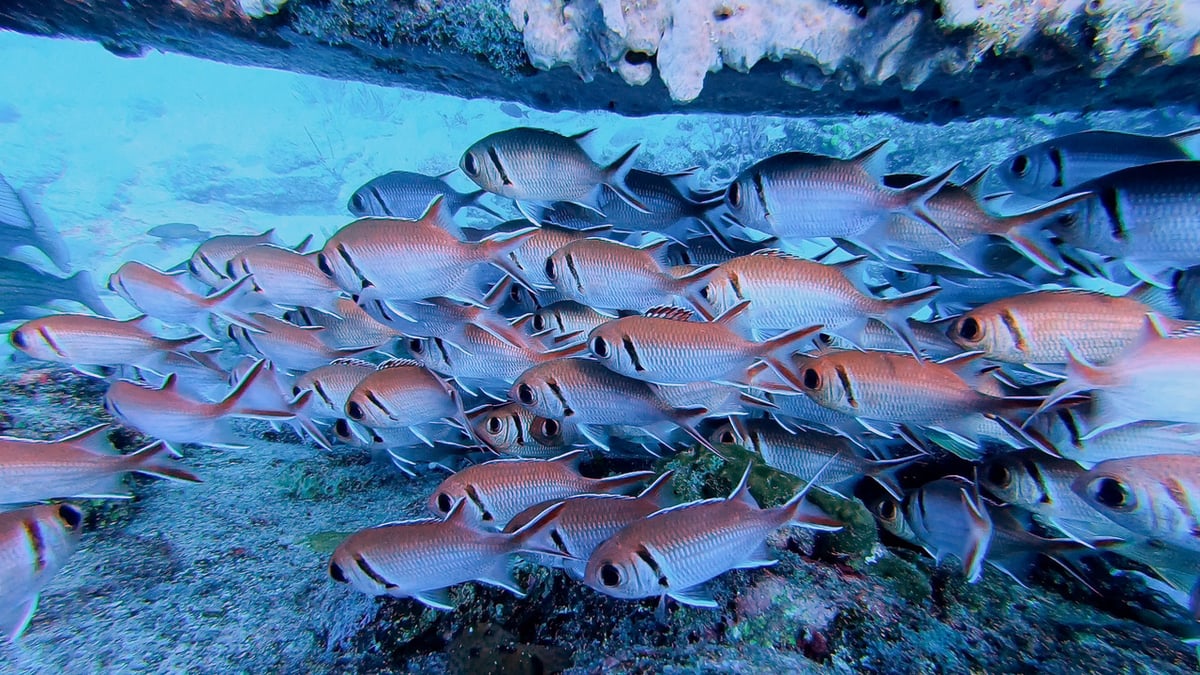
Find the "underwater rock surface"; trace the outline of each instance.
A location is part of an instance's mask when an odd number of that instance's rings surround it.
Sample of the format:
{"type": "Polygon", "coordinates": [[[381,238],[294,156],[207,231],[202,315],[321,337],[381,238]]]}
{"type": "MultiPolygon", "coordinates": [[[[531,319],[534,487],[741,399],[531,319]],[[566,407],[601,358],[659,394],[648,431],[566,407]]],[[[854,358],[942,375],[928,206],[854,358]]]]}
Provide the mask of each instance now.
{"type": "Polygon", "coordinates": [[[15,0],[0,7],[0,26],[34,34],[94,39],[122,56],[138,56],[153,48],[217,60],[476,97],[515,100],[540,109],[604,109],[627,114],[648,114],[675,110],[806,115],[881,112],[936,122],[958,118],[1102,108],[1131,109],[1194,101],[1200,16],[1185,3],[1156,0],[979,1],[941,0],[859,2],[820,0],[717,0],[622,3],[611,0],[443,0],[420,2],[297,0],[198,0],[61,3],[15,0]]]}

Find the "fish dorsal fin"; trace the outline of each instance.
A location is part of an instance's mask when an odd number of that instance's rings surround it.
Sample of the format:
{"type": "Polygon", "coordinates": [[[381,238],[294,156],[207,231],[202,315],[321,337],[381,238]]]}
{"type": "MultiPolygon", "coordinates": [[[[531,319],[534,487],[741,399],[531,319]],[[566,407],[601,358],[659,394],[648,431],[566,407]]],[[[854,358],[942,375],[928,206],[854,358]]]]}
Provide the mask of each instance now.
{"type": "Polygon", "coordinates": [[[579,467],[586,455],[586,450],[580,449],[562,454],[547,461],[560,464],[576,472],[579,472],[579,467]]]}
{"type": "Polygon", "coordinates": [[[379,364],[376,369],[380,371],[394,368],[407,367],[421,367],[420,363],[412,359],[398,357],[389,359],[379,364]]]}
{"type": "MultiPolygon", "coordinates": [[[[311,243],[313,239],[313,235],[310,234],[305,237],[291,249],[298,254],[304,254],[304,252],[311,243]]],[[[273,233],[274,229],[268,231],[269,233],[273,233]]],[[[268,238],[267,243],[273,243],[268,238]]]]}
{"type": "Polygon", "coordinates": [[[512,285],[513,281],[512,276],[504,275],[492,288],[484,297],[482,304],[488,308],[493,308],[497,307],[505,296],[507,296],[512,285]]]}
{"type": "Polygon", "coordinates": [[[347,357],[341,357],[331,361],[329,365],[345,365],[359,367],[366,367],[375,368],[375,365],[362,359],[347,357]]]}
{"type": "Polygon", "coordinates": [[[107,431],[111,428],[111,424],[103,423],[86,429],[58,440],[57,443],[69,444],[98,454],[111,455],[119,454],[108,439],[107,431]]]}
{"type": "Polygon", "coordinates": [[[1163,322],[1161,316],[1154,312],[1148,312],[1146,316],[1138,336],[1127,348],[1126,353],[1132,353],[1145,347],[1150,344],[1159,340],[1166,339],[1170,334],[1170,330],[1163,322]]]}
{"type": "Polygon", "coordinates": [[[453,222],[453,214],[447,205],[447,201],[444,194],[440,194],[433,198],[424,212],[417,221],[423,222],[428,221],[444,228],[448,224],[452,227],[457,227],[453,222]]]}
{"type": "Polygon", "coordinates": [[[662,474],[652,483],[643,490],[636,498],[647,500],[661,507],[669,506],[674,501],[674,497],[671,492],[671,481],[674,475],[674,470],[668,470],[662,474]]]}
{"type": "Polygon", "coordinates": [[[595,127],[573,134],[567,135],[567,138],[577,141],[581,140],[587,137],[596,131],[595,127]]]}
{"type": "Polygon", "coordinates": [[[750,306],[750,300],[744,300],[731,307],[715,319],[712,322],[723,325],[729,325],[739,316],[747,311],[750,306]]]}
{"type": "Polygon", "coordinates": [[[651,318],[655,318],[686,322],[690,322],[694,320],[695,314],[690,310],[683,308],[671,306],[657,306],[646,311],[645,316],[651,318]]]}
{"type": "Polygon", "coordinates": [[[988,168],[985,167],[974,174],[960,184],[959,187],[968,193],[978,201],[980,200],[980,190],[983,179],[988,172],[988,168]]]}
{"type": "Polygon", "coordinates": [[[786,252],[776,248],[769,248],[767,249],[761,249],[748,254],[752,256],[761,256],[781,259],[782,260],[806,260],[799,256],[786,252]]]}
{"type": "Polygon", "coordinates": [[[864,149],[845,161],[858,165],[867,173],[881,179],[886,172],[888,152],[883,150],[889,141],[884,139],[864,149]]]}
{"type": "Polygon", "coordinates": [[[758,503],[750,493],[748,484],[751,471],[753,467],[753,463],[749,463],[746,468],[739,482],[735,487],[729,496],[727,501],[739,501],[758,509],[758,503]]]}

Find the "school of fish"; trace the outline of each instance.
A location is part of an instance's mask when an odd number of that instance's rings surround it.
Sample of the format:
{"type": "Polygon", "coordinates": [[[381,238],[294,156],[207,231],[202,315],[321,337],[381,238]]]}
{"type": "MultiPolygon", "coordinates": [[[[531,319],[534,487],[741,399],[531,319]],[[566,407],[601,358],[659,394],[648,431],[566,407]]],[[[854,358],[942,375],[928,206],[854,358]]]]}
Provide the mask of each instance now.
{"type": "MultiPolygon", "coordinates": [[[[112,274],[107,287],[138,312],[133,318],[39,313],[10,331],[10,344],[26,355],[108,380],[104,404],[116,422],[156,440],[130,455],[115,451],[104,424],[53,441],[0,437],[0,586],[0,635],[13,641],[26,629],[42,588],[78,547],[84,517],[70,499],[129,497],[121,479],[129,472],[198,484],[180,452],[187,446],[248,448],[240,418],[288,425],[326,450],[338,444],[386,454],[401,472],[450,471],[427,499],[428,518],[379,525],[345,538],[328,561],[329,577],[369,595],[408,598],[438,609],[454,609],[451,587],[474,581],[526,594],[512,571],[516,558],[555,568],[608,597],[655,600],[665,621],[666,601],[717,608],[706,583],[730,570],[772,565],[771,534],[787,526],[836,531],[841,525],[805,499],[811,488],[863,499],[892,542],[956,560],[972,583],[990,566],[1023,584],[1037,557],[1046,557],[1083,578],[1082,555],[1135,560],[1147,581],[1200,618],[1200,267],[1200,164],[1185,149],[1197,130],[1162,137],[1089,130],[1037,144],[974,176],[952,183],[957,164],[930,176],[885,173],[884,142],[845,158],[790,151],[746,166],[723,190],[701,190],[689,170],[661,173],[635,168],[637,145],[605,164],[585,150],[588,137],[520,127],[492,134],[466,149],[457,167],[479,190],[461,193],[440,177],[397,171],[366,182],[348,201],[354,219],[318,246],[275,232],[210,236],[174,271],[130,260],[112,274]],[[750,493],[749,469],[727,497],[680,503],[672,491],[672,471],[589,477],[579,467],[596,452],[650,467],[656,458],[690,446],[720,454],[734,444],[806,485],[788,502],[763,509],[750,493]],[[465,226],[462,210],[496,221],[490,229],[465,226]]],[[[0,210],[15,246],[33,240],[25,203],[0,182],[0,210]]]]}

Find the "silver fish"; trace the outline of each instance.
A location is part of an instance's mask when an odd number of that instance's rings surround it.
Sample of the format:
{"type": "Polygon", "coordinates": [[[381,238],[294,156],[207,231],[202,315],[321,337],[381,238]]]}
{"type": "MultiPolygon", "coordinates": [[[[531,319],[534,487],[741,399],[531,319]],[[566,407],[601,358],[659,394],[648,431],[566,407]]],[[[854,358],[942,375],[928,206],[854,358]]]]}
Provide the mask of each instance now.
{"type": "Polygon", "coordinates": [[[355,533],[342,542],[335,551],[329,564],[329,574],[334,581],[349,584],[357,590],[373,596],[410,597],[429,607],[445,610],[455,609],[446,589],[461,583],[476,581],[508,590],[519,597],[526,595],[511,572],[512,554],[524,551],[557,553],[551,542],[545,541],[547,528],[560,507],[553,506],[519,530],[506,534],[481,528],[463,500],[442,520],[426,519],[385,524],[355,533]]]}
{"type": "Polygon", "coordinates": [[[826,331],[856,342],[871,318],[891,328],[908,346],[915,355],[920,350],[908,329],[907,318],[929,302],[940,290],[935,286],[914,291],[894,298],[882,299],[862,294],[839,266],[810,261],[775,250],[768,249],[728,261],[717,267],[703,293],[716,312],[724,312],[745,301],[750,303],[740,323],[743,334],[765,337],[800,326],[823,325],[826,331]]]}
{"type": "MultiPolygon", "coordinates": [[[[379,365],[376,371],[360,381],[348,397],[345,410],[351,420],[371,428],[408,428],[425,440],[418,427],[443,420],[466,420],[458,392],[436,374],[414,361],[406,359],[392,359],[379,365]]],[[[470,428],[464,421],[463,428],[470,428]]]]}
{"type": "Polygon", "coordinates": [[[887,158],[880,152],[885,142],[873,146],[846,160],[803,152],[782,153],[760,161],[743,171],[727,189],[725,202],[729,212],[726,217],[736,225],[754,229],[787,241],[797,241],[817,237],[851,237],[883,224],[896,212],[922,220],[935,230],[941,230],[926,209],[926,201],[939,190],[957,166],[903,189],[886,188],[875,176],[882,176],[881,164],[887,158]]]}
{"type": "Polygon", "coordinates": [[[0,436],[0,504],[15,504],[44,501],[55,498],[128,498],[133,496],[120,484],[125,473],[137,473],[186,482],[200,482],[199,478],[170,457],[170,449],[161,443],[155,443],[129,455],[119,454],[107,439],[109,425],[101,424],[54,441],[39,441],[0,436]]]}
{"type": "Polygon", "coordinates": [[[969,481],[956,475],[928,483],[908,495],[903,505],[903,516],[893,507],[877,506],[875,512],[886,529],[919,545],[939,563],[949,554],[958,558],[969,583],[977,583],[982,577],[984,564],[992,538],[993,524],[985,506],[969,481]],[[897,524],[896,520],[902,517],[904,524],[897,524]]]}
{"type": "Polygon", "coordinates": [[[1086,468],[1105,460],[1156,454],[1200,454],[1200,425],[1154,422],[1135,422],[1094,434],[1089,433],[1088,410],[1075,406],[1057,408],[1052,413],[1033,418],[1024,429],[1017,430],[1013,435],[1027,440],[1029,446],[1054,456],[1060,456],[1086,468]]]}
{"type": "MultiPolygon", "coordinates": [[[[199,244],[189,259],[187,267],[190,274],[197,280],[215,289],[223,288],[233,280],[228,274],[229,262],[244,249],[260,244],[280,244],[273,228],[260,234],[254,235],[218,235],[199,244]]],[[[308,244],[307,238],[295,249],[300,251],[308,244]]]]}
{"type": "Polygon", "coordinates": [[[629,525],[674,504],[670,484],[674,471],[666,471],[636,496],[609,494],[583,494],[545,501],[525,509],[513,517],[504,528],[504,532],[516,531],[560,501],[562,506],[554,517],[549,537],[561,551],[562,557],[535,553],[525,555],[539,565],[564,568],[571,577],[578,581],[583,581],[587,561],[596,548],[629,525]]]}
{"type": "Polygon", "coordinates": [[[227,271],[232,278],[239,279],[248,275],[252,277],[251,286],[256,295],[273,305],[289,308],[308,307],[336,314],[340,289],[332,280],[317,268],[315,254],[301,254],[290,249],[271,244],[257,244],[241,251],[230,261],[227,271]]]}
{"type": "Polygon", "coordinates": [[[1127,168],[1161,161],[1191,159],[1190,154],[1180,145],[1199,133],[1200,129],[1190,129],[1164,136],[1151,136],[1104,130],[1090,130],[1065,135],[1024,148],[990,170],[1009,188],[1017,194],[1038,199],[1049,200],[1082,183],[1127,168]]]}
{"type": "Polygon", "coordinates": [[[250,289],[249,279],[243,279],[229,284],[221,290],[207,295],[199,293],[192,289],[186,272],[167,273],[139,262],[131,261],[123,264],[109,279],[107,287],[144,314],[166,323],[187,326],[200,331],[213,340],[217,339],[210,323],[210,316],[217,316],[231,322],[254,325],[238,306],[243,294],[250,289]]]}
{"type": "Polygon", "coordinates": [[[225,398],[215,404],[186,397],[179,389],[174,374],[168,376],[159,388],[151,388],[143,384],[127,380],[119,380],[110,385],[105,395],[105,407],[119,421],[147,435],[171,444],[194,443],[200,445],[243,449],[249,446],[233,431],[230,420],[235,417],[248,417],[272,420],[285,419],[289,416],[278,412],[257,410],[244,405],[242,400],[261,375],[264,362],[259,362],[225,398]]]}
{"type": "MultiPolygon", "coordinates": [[[[282,371],[269,361],[261,364],[259,360],[245,355],[241,361],[231,369],[229,383],[234,386],[258,367],[261,371],[242,397],[241,404],[246,407],[270,415],[277,415],[295,430],[302,439],[306,434],[325,450],[332,450],[332,446],[310,412],[310,404],[316,394],[307,390],[295,391],[294,383],[296,378],[282,371]]],[[[271,420],[272,426],[278,430],[278,422],[271,420]]]]}
{"type": "Polygon", "coordinates": [[[485,193],[482,189],[464,194],[449,186],[444,180],[452,171],[436,176],[404,171],[393,171],[372,179],[357,189],[351,196],[347,205],[349,212],[358,217],[372,216],[417,219],[424,213],[433,199],[441,195],[446,199],[448,208],[455,213],[465,207],[476,207],[492,215],[499,215],[478,201],[485,193]]]}
{"type": "Polygon", "coordinates": [[[649,209],[626,187],[625,180],[639,146],[633,147],[607,166],[597,165],[577,142],[589,133],[566,136],[550,131],[532,128],[515,128],[492,134],[472,145],[463,155],[459,165],[464,174],[484,190],[528,204],[545,206],[552,202],[572,202],[600,211],[600,201],[605,185],[635,208],[645,212],[649,209]]]}
{"type": "Polygon", "coordinates": [[[325,327],[300,326],[263,314],[254,313],[251,318],[259,328],[251,329],[235,325],[229,327],[229,336],[248,351],[261,355],[282,370],[295,373],[311,370],[338,358],[351,357],[378,346],[369,344],[346,348],[331,347],[324,339],[325,327]]]}
{"type": "Polygon", "coordinates": [[[649,471],[639,471],[603,478],[589,478],[580,474],[579,466],[586,455],[585,450],[576,450],[550,459],[498,459],[466,468],[445,479],[431,494],[427,501],[428,512],[441,516],[447,514],[462,500],[466,500],[485,525],[501,529],[517,514],[535,504],[582,494],[594,494],[627,491],[655,475],[649,471]]]}
{"type": "Polygon", "coordinates": [[[695,424],[710,412],[703,408],[679,409],[673,407],[661,398],[652,386],[644,382],[623,376],[594,361],[566,358],[539,364],[522,373],[514,382],[509,392],[509,398],[540,416],[558,419],[568,419],[579,426],[580,432],[602,448],[607,448],[608,444],[593,427],[609,425],[627,425],[644,426],[662,422],[673,422],[703,446],[712,449],[707,439],[695,430],[695,424]]]}
{"type": "Polygon", "coordinates": [[[165,352],[180,351],[205,339],[203,335],[195,335],[182,338],[162,338],[148,332],[143,316],[123,321],[78,314],[59,314],[33,320],[25,323],[13,330],[9,337],[11,344],[18,349],[36,359],[66,364],[74,367],[95,366],[139,365],[153,368],[165,352]]]}
{"type": "Polygon", "coordinates": [[[672,305],[675,297],[683,297],[708,320],[715,317],[709,304],[700,294],[711,278],[715,268],[701,268],[683,277],[675,278],[659,260],[665,253],[666,242],[659,242],[640,248],[602,239],[589,238],[568,244],[559,249],[545,262],[545,275],[565,297],[601,311],[633,310],[645,311],[653,307],[672,305]]]}
{"type": "Polygon", "coordinates": [[[525,458],[548,459],[559,456],[571,448],[586,444],[573,424],[555,419],[537,416],[515,402],[483,406],[467,412],[467,418],[471,422],[473,434],[493,452],[525,458]]]}
{"type": "Polygon", "coordinates": [[[12,254],[18,247],[29,246],[42,252],[60,270],[65,273],[71,270],[70,252],[63,237],[27,197],[19,193],[0,175],[0,249],[6,255],[12,254]]]}
{"type": "Polygon", "coordinates": [[[758,454],[769,466],[828,489],[841,490],[851,486],[863,477],[871,477],[898,499],[901,495],[896,474],[918,459],[919,455],[887,460],[874,460],[863,457],[859,446],[846,437],[829,435],[807,430],[798,434],[789,432],[766,420],[751,420],[743,425],[741,430],[728,423],[717,428],[709,438],[715,443],[740,445],[758,454]]]}
{"type": "Polygon", "coordinates": [[[320,326],[325,329],[320,336],[323,342],[335,349],[346,349],[357,348],[369,345],[379,348],[402,333],[377,320],[348,298],[342,297],[335,302],[333,315],[304,307],[284,313],[283,320],[299,326],[320,326]]]}
{"type": "Polygon", "coordinates": [[[682,183],[694,173],[694,169],[668,174],[631,169],[626,176],[625,185],[645,207],[645,211],[632,206],[610,190],[602,191],[596,204],[603,217],[588,209],[569,203],[560,203],[543,215],[543,222],[577,230],[584,230],[597,225],[611,226],[620,231],[646,231],[666,233],[678,239],[686,239],[690,228],[698,224],[703,231],[713,227],[707,221],[713,208],[721,203],[723,195],[719,193],[697,200],[682,183]]]}
{"type": "Polygon", "coordinates": [[[75,551],[80,539],[84,513],[71,504],[50,504],[0,513],[0,577],[6,581],[0,588],[0,636],[12,643],[24,632],[36,610],[41,590],[59,571],[75,551]]]}
{"type": "Polygon", "coordinates": [[[346,404],[350,395],[356,386],[377,369],[374,364],[354,358],[341,358],[298,376],[293,384],[292,395],[299,396],[306,391],[314,392],[305,413],[314,418],[333,420],[344,417],[346,404]]]}
{"type": "Polygon", "coordinates": [[[0,315],[5,320],[33,319],[50,312],[42,308],[64,301],[73,301],[101,316],[111,317],[112,313],[97,293],[97,284],[90,270],[82,270],[64,279],[21,261],[0,258],[0,315]]]}
{"type": "Polygon", "coordinates": [[[1072,489],[1100,513],[1114,522],[1135,532],[1196,552],[1200,552],[1200,457],[1193,455],[1155,455],[1103,461],[1073,481],[1072,489]]]}
{"type": "Polygon", "coordinates": [[[753,342],[736,333],[732,327],[737,319],[750,310],[751,302],[741,301],[712,322],[695,322],[690,311],[669,307],[651,309],[646,315],[619,318],[598,326],[588,336],[587,347],[595,358],[613,371],[632,378],[663,385],[678,385],[709,381],[729,381],[739,383],[745,380],[747,369],[756,361],[764,362],[786,380],[791,380],[797,388],[802,386],[787,363],[791,354],[799,349],[822,326],[810,326],[789,331],[764,342],[753,342]]]}
{"type": "Polygon", "coordinates": [[[597,312],[588,306],[570,300],[563,300],[536,310],[527,324],[532,336],[541,337],[544,341],[548,340],[561,341],[566,340],[584,342],[589,331],[614,317],[597,312]]]}
{"type": "Polygon", "coordinates": [[[589,557],[584,576],[587,585],[607,595],[627,599],[660,597],[660,608],[667,597],[689,605],[716,609],[717,605],[702,584],[732,569],[749,569],[771,565],[775,562],[766,546],[767,537],[782,526],[793,525],[825,530],[839,530],[840,525],[804,502],[808,487],[782,506],[762,510],[748,491],[749,466],[742,479],[727,499],[708,499],[667,508],[632,523],[598,546],[589,557]]]}
{"type": "Polygon", "coordinates": [[[468,327],[484,331],[513,348],[526,348],[530,342],[511,322],[497,311],[513,285],[510,278],[506,277],[497,283],[478,304],[458,301],[445,298],[430,298],[417,302],[398,302],[379,299],[360,299],[362,310],[374,320],[405,336],[416,338],[436,338],[457,346],[463,351],[470,351],[465,345],[469,340],[468,327]]]}
{"type": "Polygon", "coordinates": [[[443,199],[435,199],[420,220],[364,218],[345,226],[331,237],[316,258],[319,269],[353,297],[406,301],[417,301],[437,296],[476,301],[476,290],[462,288],[465,281],[474,281],[470,274],[475,267],[491,264],[512,275],[518,282],[529,285],[508,254],[533,235],[533,231],[495,234],[477,242],[462,241],[449,233],[441,223],[451,219],[443,199]]]}

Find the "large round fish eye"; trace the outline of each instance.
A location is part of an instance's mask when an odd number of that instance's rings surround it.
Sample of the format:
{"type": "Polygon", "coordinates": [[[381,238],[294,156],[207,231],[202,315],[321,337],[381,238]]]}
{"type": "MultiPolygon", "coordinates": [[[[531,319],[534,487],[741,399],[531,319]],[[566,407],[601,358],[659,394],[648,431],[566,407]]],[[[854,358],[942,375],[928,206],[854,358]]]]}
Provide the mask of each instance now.
{"type": "Polygon", "coordinates": [[[365,418],[365,412],[361,406],[356,402],[351,401],[347,404],[346,411],[350,418],[356,420],[361,420],[365,418]]]}
{"type": "Polygon", "coordinates": [[[876,504],[875,511],[876,515],[882,520],[889,522],[894,521],[898,515],[898,510],[896,502],[890,499],[884,498],[876,504]]]}
{"type": "Polygon", "coordinates": [[[814,368],[807,368],[803,375],[803,384],[807,389],[815,390],[821,385],[821,379],[819,374],[814,368]]]}
{"type": "Polygon", "coordinates": [[[1092,494],[1096,502],[1103,506],[1116,510],[1128,511],[1133,509],[1135,505],[1133,496],[1125,485],[1120,481],[1111,477],[1103,477],[1092,483],[1092,494]]]}
{"type": "Polygon", "coordinates": [[[443,492],[437,496],[436,503],[438,510],[444,513],[449,513],[449,512],[453,506],[453,501],[449,495],[443,492]]]}
{"type": "Polygon", "coordinates": [[[24,332],[18,329],[13,331],[10,337],[10,339],[13,345],[19,348],[27,348],[28,344],[24,332]]]}
{"type": "Polygon", "coordinates": [[[1024,177],[1028,171],[1030,163],[1027,155],[1022,154],[1015,157],[1011,162],[1011,169],[1013,173],[1019,177],[1024,177]]]}
{"type": "Polygon", "coordinates": [[[729,187],[727,193],[727,198],[731,207],[735,208],[739,208],[741,203],[741,191],[739,183],[735,181],[729,187]]]}
{"type": "Polygon", "coordinates": [[[299,396],[302,392],[303,390],[297,385],[298,386],[293,386],[292,391],[293,396],[299,396]]]}
{"type": "Polygon", "coordinates": [[[971,317],[967,317],[961,321],[958,330],[959,336],[965,340],[970,341],[975,341],[981,339],[982,335],[981,327],[977,319],[971,317]]]}
{"type": "Polygon", "coordinates": [[[997,487],[1002,488],[1007,488],[1011,483],[1012,475],[1008,468],[1001,462],[994,462],[986,469],[986,477],[988,482],[997,487]]]}
{"type": "Polygon", "coordinates": [[[499,417],[494,415],[489,417],[486,423],[486,428],[489,433],[494,434],[500,433],[502,429],[502,423],[499,417]]]}
{"type": "Polygon", "coordinates": [[[720,435],[719,442],[722,444],[736,444],[736,437],[732,430],[724,430],[720,435]]]}
{"type": "Polygon", "coordinates": [[[333,278],[334,273],[325,254],[322,252],[316,256],[318,269],[327,276],[333,278]]]}
{"type": "Polygon", "coordinates": [[[609,351],[607,342],[602,336],[596,336],[592,341],[592,350],[595,355],[600,358],[607,358],[609,355],[609,351]]]}
{"type": "Polygon", "coordinates": [[[364,210],[365,205],[363,197],[361,193],[356,193],[351,197],[351,202],[353,210],[357,210],[361,211],[364,210]]]}
{"type": "Polygon", "coordinates": [[[423,353],[424,349],[423,340],[421,339],[411,339],[408,344],[409,349],[411,353],[415,355],[419,355],[423,353]]]}
{"type": "Polygon", "coordinates": [[[518,401],[526,405],[532,405],[534,402],[534,394],[532,388],[527,384],[523,383],[518,386],[517,391],[518,401]]]}
{"type": "Polygon", "coordinates": [[[618,586],[621,582],[621,574],[619,568],[609,563],[607,563],[600,567],[599,575],[599,579],[604,586],[609,587],[613,587],[618,586]]]}
{"type": "Polygon", "coordinates": [[[351,432],[347,421],[344,419],[338,418],[334,424],[333,428],[334,432],[339,438],[348,439],[351,437],[351,432]]]}
{"type": "Polygon", "coordinates": [[[465,173],[469,176],[477,176],[480,168],[473,152],[467,152],[463,159],[463,168],[465,173]]]}
{"type": "Polygon", "coordinates": [[[542,432],[544,436],[549,437],[557,436],[561,430],[560,424],[555,419],[544,419],[542,422],[542,432]]]}
{"type": "Polygon", "coordinates": [[[534,331],[539,333],[546,329],[546,323],[544,317],[540,314],[535,314],[532,319],[531,324],[534,331]]]}
{"type": "Polygon", "coordinates": [[[331,578],[335,581],[341,583],[348,583],[348,579],[339,565],[332,560],[329,565],[329,573],[331,578]]]}
{"type": "Polygon", "coordinates": [[[60,519],[66,526],[68,530],[73,532],[81,526],[83,518],[82,512],[76,507],[70,504],[62,504],[58,506],[57,514],[60,519]]]}
{"type": "Polygon", "coordinates": [[[553,282],[556,278],[555,264],[552,258],[547,258],[544,268],[545,277],[553,282]]]}

